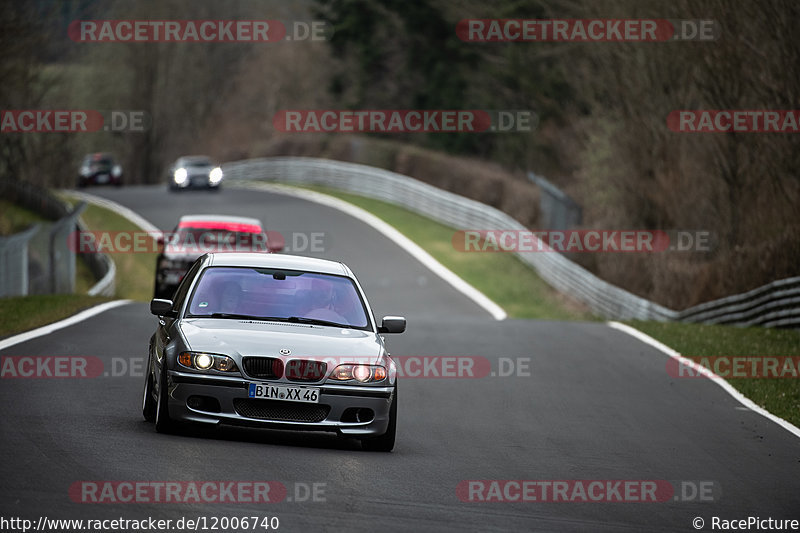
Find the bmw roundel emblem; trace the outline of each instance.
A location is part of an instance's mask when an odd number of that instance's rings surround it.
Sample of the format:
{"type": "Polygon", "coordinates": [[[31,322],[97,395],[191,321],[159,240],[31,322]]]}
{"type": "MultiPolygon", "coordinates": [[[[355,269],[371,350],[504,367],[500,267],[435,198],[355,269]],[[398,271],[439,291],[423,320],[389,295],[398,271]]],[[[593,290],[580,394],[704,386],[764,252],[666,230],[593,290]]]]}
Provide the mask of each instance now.
{"type": "Polygon", "coordinates": [[[280,349],[280,354],[283,355],[288,355],[291,353],[290,349],[280,349]]]}

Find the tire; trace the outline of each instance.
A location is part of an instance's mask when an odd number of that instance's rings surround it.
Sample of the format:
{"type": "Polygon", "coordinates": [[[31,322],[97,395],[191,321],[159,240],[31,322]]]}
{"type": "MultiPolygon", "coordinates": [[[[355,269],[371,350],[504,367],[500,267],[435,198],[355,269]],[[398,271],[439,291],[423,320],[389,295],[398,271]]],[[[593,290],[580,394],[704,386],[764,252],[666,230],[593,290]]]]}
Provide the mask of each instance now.
{"type": "Polygon", "coordinates": [[[156,401],[153,397],[154,386],[153,381],[153,377],[150,371],[151,369],[151,360],[148,356],[148,363],[143,393],[142,408],[142,413],[145,420],[149,422],[154,422],[156,418],[156,401]]]}
{"type": "Polygon", "coordinates": [[[394,396],[390,410],[390,418],[389,425],[386,432],[382,436],[368,438],[362,440],[362,449],[366,451],[383,452],[390,452],[394,448],[396,436],[397,416],[397,386],[395,386],[394,396]]]}
{"type": "Polygon", "coordinates": [[[172,433],[175,429],[175,422],[169,417],[167,383],[167,379],[166,358],[163,360],[159,380],[159,386],[156,403],[155,424],[156,431],[160,433],[172,433]]]}

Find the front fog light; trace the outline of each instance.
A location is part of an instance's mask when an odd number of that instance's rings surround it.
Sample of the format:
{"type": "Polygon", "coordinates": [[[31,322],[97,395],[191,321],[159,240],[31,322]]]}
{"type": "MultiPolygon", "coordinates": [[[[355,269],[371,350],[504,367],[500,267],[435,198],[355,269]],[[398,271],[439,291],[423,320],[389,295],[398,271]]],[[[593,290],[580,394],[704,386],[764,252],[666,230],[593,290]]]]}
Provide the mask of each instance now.
{"type": "Polygon", "coordinates": [[[194,364],[197,369],[205,370],[211,367],[214,361],[210,355],[206,354],[197,354],[194,359],[194,364]]]}

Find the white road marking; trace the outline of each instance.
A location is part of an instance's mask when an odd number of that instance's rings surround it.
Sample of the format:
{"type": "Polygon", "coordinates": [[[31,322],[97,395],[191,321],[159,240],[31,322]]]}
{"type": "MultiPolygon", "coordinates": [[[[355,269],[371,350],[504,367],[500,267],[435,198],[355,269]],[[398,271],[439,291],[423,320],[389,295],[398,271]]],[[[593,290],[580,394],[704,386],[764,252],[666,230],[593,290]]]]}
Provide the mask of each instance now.
{"type": "Polygon", "coordinates": [[[23,342],[52,333],[55,331],[78,323],[108,310],[131,302],[131,300],[123,299],[100,304],[80,312],[65,319],[25,332],[10,337],[0,341],[0,350],[2,350],[23,342]]]}
{"type": "Polygon", "coordinates": [[[767,411],[739,392],[724,379],[705,367],[691,360],[684,357],[678,352],[644,333],[630,326],[614,321],[606,322],[611,327],[626,333],[651,346],[661,351],[681,364],[686,366],[706,377],[718,385],[746,408],[755,412],[774,422],[796,436],[800,438],[800,429],[789,422],[767,411]]]}
{"type": "Polygon", "coordinates": [[[338,198],[314,191],[276,184],[245,182],[237,182],[235,186],[280,194],[289,195],[337,209],[356,218],[380,232],[416,259],[435,274],[489,313],[494,319],[499,321],[507,318],[507,313],[498,305],[481,292],[439,262],[424,250],[392,226],[365,210],[338,198]]]}
{"type": "Polygon", "coordinates": [[[72,190],[61,190],[62,193],[108,209],[125,218],[145,231],[151,234],[161,234],[162,232],[153,224],[134,211],[114,201],[84,192],[80,192],[72,190]]]}

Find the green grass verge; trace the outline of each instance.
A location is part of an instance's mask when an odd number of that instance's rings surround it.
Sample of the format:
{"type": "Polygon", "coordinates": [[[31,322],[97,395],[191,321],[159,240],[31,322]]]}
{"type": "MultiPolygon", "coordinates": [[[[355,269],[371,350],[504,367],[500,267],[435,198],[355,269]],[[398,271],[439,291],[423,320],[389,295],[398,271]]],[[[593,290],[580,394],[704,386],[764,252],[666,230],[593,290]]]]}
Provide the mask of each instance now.
{"type": "MultiPolygon", "coordinates": [[[[65,318],[85,309],[113,299],[108,297],[90,296],[86,294],[97,281],[83,260],[76,260],[75,294],[33,295],[0,299],[0,336],[5,337],[42,326],[65,318]]],[[[0,235],[5,231],[13,234],[26,228],[33,223],[49,224],[50,221],[34,212],[0,199],[0,235]]],[[[100,229],[119,230],[136,228],[131,223],[124,227],[117,219],[126,220],[115,213],[90,205],[84,213],[84,219],[91,229],[100,229]]],[[[125,267],[127,260],[116,261],[118,270],[117,289],[117,297],[130,298],[133,292],[127,288],[131,285],[119,277],[120,266],[125,267]]],[[[69,204],[75,204],[74,200],[61,195],[69,204]]],[[[126,272],[136,270],[124,268],[126,272]]],[[[152,284],[153,274],[149,278],[152,284]]],[[[126,254],[132,256],[137,254],[126,254]]]]}
{"type": "MultiPolygon", "coordinates": [[[[85,294],[96,281],[89,269],[83,261],[77,260],[76,265],[76,294],[38,295],[0,299],[0,336],[8,336],[63,319],[87,308],[112,299],[107,297],[93,297],[85,294]]],[[[117,268],[115,297],[148,302],[152,295],[157,253],[118,253],[110,255],[117,268]]],[[[91,231],[127,231],[134,232],[142,230],[113,211],[90,204],[82,214],[81,218],[91,231]]],[[[31,222],[46,221],[37,215],[12,204],[5,202],[0,204],[0,211],[9,228],[27,227],[31,222]],[[12,209],[6,209],[7,203],[12,209]]],[[[58,195],[73,206],[77,201],[66,193],[58,195]]]]}
{"type": "MultiPolygon", "coordinates": [[[[96,281],[84,261],[76,260],[76,294],[38,295],[4,298],[0,299],[0,337],[5,337],[41,326],[67,317],[91,306],[110,300],[104,297],[91,297],[86,294],[96,281]]],[[[20,232],[36,222],[47,226],[53,222],[35,212],[5,200],[0,200],[0,235],[9,235],[20,232]]]]}
{"type": "MultiPolygon", "coordinates": [[[[740,328],[728,326],[632,321],[628,324],[676,350],[685,356],[745,356],[750,357],[773,356],[800,356],[800,331],[770,328],[740,328]]],[[[728,382],[755,403],[772,413],[800,427],[800,378],[777,378],[761,379],[729,378],[728,382]]]]}
{"type": "Polygon", "coordinates": [[[33,224],[40,223],[45,224],[49,222],[48,220],[36,213],[6,200],[0,200],[0,236],[9,236],[23,231],[33,224]]]}
{"type": "Polygon", "coordinates": [[[529,267],[512,254],[496,253],[467,253],[456,250],[452,244],[454,229],[400,207],[370,198],[314,186],[309,188],[347,201],[373,214],[391,225],[426,251],[438,261],[458,275],[503,308],[511,318],[526,318],[550,320],[591,320],[596,319],[585,307],[567,298],[550,287],[529,267]]]}
{"type": "Polygon", "coordinates": [[[90,307],[111,300],[111,298],[74,294],[56,294],[54,295],[35,295],[0,299],[0,337],[5,337],[42,326],[65,318],[90,307]]]}
{"type": "MultiPolygon", "coordinates": [[[[156,253],[134,252],[136,253],[117,253],[109,254],[117,267],[115,297],[141,301],[148,301],[152,298],[154,287],[156,253]]],[[[90,231],[129,232],[139,232],[143,230],[125,218],[114,212],[105,208],[90,204],[80,216],[90,231]]],[[[74,203],[66,192],[64,196],[74,203]]]]}

